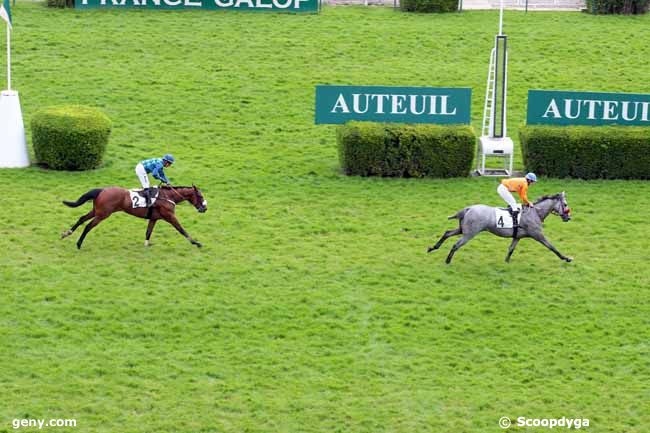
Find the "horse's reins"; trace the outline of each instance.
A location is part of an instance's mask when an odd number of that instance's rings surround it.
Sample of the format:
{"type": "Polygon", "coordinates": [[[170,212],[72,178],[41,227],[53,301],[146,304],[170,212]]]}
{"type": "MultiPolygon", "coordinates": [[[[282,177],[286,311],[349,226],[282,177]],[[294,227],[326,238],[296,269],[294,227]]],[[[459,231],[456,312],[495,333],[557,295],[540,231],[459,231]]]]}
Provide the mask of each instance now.
{"type": "Polygon", "coordinates": [[[172,186],[168,186],[169,189],[171,190],[177,195],[181,198],[184,199],[184,197],[177,192],[172,186]]]}
{"type": "MultiPolygon", "coordinates": [[[[166,186],[178,196],[182,199],[185,199],[182,195],[175,190],[172,186],[166,186]]],[[[166,200],[175,205],[178,203],[171,201],[173,200],[165,199],[166,200]]]]}

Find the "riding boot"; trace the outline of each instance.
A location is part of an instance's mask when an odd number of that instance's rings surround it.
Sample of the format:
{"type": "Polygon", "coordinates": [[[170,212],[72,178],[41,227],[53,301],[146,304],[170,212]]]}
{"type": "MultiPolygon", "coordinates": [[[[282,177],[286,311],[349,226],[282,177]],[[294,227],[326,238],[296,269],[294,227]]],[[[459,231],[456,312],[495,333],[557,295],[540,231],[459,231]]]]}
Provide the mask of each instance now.
{"type": "Polygon", "coordinates": [[[147,208],[151,207],[151,193],[150,188],[144,188],[143,190],[143,194],[145,198],[147,208]]]}
{"type": "Polygon", "coordinates": [[[516,238],[517,236],[519,224],[518,221],[518,215],[520,212],[520,210],[509,207],[511,215],[512,215],[513,223],[513,238],[516,238]]]}

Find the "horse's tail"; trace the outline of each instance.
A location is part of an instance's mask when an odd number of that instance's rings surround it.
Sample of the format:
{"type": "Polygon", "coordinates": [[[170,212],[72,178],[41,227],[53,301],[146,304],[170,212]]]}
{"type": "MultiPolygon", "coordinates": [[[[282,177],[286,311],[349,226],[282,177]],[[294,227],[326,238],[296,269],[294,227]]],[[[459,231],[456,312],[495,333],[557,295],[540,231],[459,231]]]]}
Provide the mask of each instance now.
{"type": "Polygon", "coordinates": [[[102,189],[94,189],[87,192],[80,197],[76,202],[64,201],[62,202],[66,205],[70,207],[77,207],[81,205],[90,200],[95,200],[99,194],[104,190],[102,189]]]}
{"type": "Polygon", "coordinates": [[[453,219],[457,219],[461,220],[464,218],[466,211],[467,213],[467,208],[465,208],[459,211],[455,214],[448,217],[449,220],[453,219]]]}

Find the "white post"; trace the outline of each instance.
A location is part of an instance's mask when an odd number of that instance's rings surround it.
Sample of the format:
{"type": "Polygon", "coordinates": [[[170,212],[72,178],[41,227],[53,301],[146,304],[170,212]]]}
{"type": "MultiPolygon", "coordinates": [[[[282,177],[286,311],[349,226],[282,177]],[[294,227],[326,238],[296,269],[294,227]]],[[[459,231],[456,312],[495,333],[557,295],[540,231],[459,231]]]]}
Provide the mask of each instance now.
{"type": "Polygon", "coordinates": [[[9,26],[7,24],[7,83],[8,89],[0,92],[0,168],[25,167],[29,167],[29,160],[23,121],[18,92],[11,90],[11,63],[10,32],[9,26]]]}
{"type": "Polygon", "coordinates": [[[503,0],[501,0],[500,4],[500,8],[499,27],[499,35],[500,35],[504,34],[502,32],[503,12],[503,8],[504,4],[503,5],[503,0]]]}
{"type": "Polygon", "coordinates": [[[5,90],[0,93],[0,168],[26,167],[30,166],[24,127],[18,92],[11,90],[5,90]]]}
{"type": "Polygon", "coordinates": [[[7,90],[11,90],[11,58],[10,37],[10,32],[9,25],[7,25],[7,78],[8,86],[7,90]]]}

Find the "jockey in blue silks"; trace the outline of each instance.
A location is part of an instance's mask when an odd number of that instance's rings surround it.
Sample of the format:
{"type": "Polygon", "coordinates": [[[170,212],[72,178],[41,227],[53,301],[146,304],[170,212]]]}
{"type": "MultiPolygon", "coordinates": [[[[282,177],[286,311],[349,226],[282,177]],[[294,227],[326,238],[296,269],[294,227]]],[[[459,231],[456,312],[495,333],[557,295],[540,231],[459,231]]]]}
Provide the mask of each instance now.
{"type": "Polygon", "coordinates": [[[151,193],[148,173],[152,173],[153,177],[168,185],[171,183],[164,173],[163,169],[172,165],[175,161],[174,157],[170,154],[166,154],[161,158],[153,158],[144,160],[137,164],[135,168],[135,172],[139,179],[143,189],[143,195],[145,196],[147,207],[151,207],[151,193]]]}

